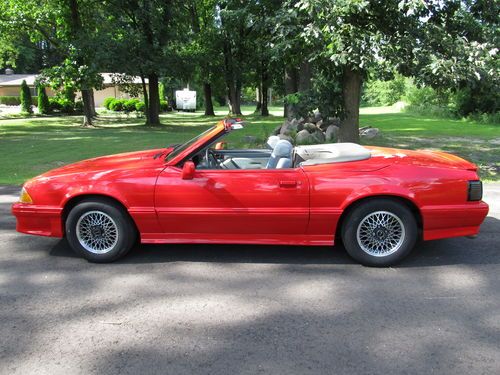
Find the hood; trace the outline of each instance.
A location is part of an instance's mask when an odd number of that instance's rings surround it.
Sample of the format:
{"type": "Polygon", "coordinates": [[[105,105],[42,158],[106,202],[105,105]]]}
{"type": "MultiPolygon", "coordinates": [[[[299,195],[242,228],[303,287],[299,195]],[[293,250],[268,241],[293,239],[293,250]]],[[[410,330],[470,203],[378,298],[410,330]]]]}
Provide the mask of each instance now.
{"type": "Polygon", "coordinates": [[[477,166],[472,163],[457,156],[445,152],[426,150],[407,150],[391,148],[375,147],[365,147],[372,151],[372,157],[376,158],[391,159],[393,163],[402,163],[427,167],[444,168],[451,168],[464,170],[477,171],[477,166]]]}
{"type": "Polygon", "coordinates": [[[172,151],[172,147],[167,149],[158,149],[118,154],[88,159],[51,170],[38,177],[50,177],[78,173],[85,173],[92,172],[130,169],[145,168],[151,166],[155,166],[164,163],[164,158],[168,153],[172,151]]]}

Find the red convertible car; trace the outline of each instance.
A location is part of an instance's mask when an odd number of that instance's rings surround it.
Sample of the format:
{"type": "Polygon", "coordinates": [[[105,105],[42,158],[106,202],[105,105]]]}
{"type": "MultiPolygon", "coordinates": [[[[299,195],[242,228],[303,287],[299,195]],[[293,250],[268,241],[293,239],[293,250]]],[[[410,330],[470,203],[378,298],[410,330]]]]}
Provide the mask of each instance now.
{"type": "Polygon", "coordinates": [[[428,240],[459,236],[475,236],[488,211],[488,205],[482,201],[482,185],[476,172],[476,166],[458,157],[442,152],[405,150],[364,146],[348,143],[327,144],[293,147],[289,141],[269,137],[269,149],[245,150],[219,149],[221,138],[244,125],[238,120],[224,120],[186,143],[162,149],[128,153],[91,159],[52,170],[24,183],[19,201],[12,206],[19,232],[45,236],[66,237],[73,250],[92,262],[110,262],[122,257],[137,243],[212,243],[229,244],[332,245],[341,239],[351,257],[365,265],[384,266],[393,264],[407,255],[419,239],[428,240]]]}

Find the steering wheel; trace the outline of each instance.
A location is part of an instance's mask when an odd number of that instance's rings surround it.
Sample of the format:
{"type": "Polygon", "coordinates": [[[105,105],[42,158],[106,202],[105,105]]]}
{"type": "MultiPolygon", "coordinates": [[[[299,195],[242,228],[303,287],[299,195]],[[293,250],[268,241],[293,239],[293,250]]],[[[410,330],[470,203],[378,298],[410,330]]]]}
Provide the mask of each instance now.
{"type": "Polygon", "coordinates": [[[205,152],[205,159],[209,168],[218,169],[219,167],[219,163],[218,165],[217,159],[212,149],[208,147],[205,152]]]}

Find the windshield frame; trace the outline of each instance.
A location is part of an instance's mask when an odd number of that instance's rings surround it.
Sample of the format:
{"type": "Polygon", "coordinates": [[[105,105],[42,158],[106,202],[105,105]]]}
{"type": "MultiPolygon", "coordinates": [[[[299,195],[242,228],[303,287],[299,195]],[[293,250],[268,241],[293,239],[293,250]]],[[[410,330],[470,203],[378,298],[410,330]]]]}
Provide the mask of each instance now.
{"type": "Polygon", "coordinates": [[[209,133],[214,131],[217,127],[217,125],[214,125],[208,129],[197,136],[178,146],[173,149],[173,151],[168,154],[165,159],[166,163],[171,161],[190,147],[198,141],[208,135],[209,133]]]}

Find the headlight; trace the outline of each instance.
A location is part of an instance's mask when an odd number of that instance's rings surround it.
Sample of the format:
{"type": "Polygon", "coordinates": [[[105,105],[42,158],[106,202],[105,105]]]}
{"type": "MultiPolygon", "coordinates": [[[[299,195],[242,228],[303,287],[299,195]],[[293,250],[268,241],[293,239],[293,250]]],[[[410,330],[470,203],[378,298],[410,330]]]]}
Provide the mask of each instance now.
{"type": "Polygon", "coordinates": [[[20,197],[19,198],[19,202],[27,204],[29,204],[33,203],[33,201],[32,199],[24,187],[23,187],[21,191],[20,197]]]}

